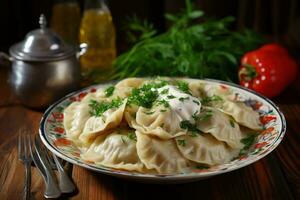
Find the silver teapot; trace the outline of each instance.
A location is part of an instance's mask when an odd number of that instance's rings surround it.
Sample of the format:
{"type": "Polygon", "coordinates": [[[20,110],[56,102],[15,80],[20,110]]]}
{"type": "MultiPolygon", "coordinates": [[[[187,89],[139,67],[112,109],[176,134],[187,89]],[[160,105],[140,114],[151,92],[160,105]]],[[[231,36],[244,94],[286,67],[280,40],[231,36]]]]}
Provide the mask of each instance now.
{"type": "Polygon", "coordinates": [[[64,43],[58,35],[46,27],[46,20],[44,15],[42,14],[39,21],[40,29],[33,30],[26,35],[25,40],[18,43],[10,47],[9,52],[9,56],[2,53],[1,55],[12,62],[12,70],[10,74],[9,81],[13,91],[23,104],[35,108],[43,108],[54,102],[54,101],[79,87],[81,77],[80,70],[80,66],[78,58],[85,53],[87,46],[83,44],[78,48],[64,43]]]}

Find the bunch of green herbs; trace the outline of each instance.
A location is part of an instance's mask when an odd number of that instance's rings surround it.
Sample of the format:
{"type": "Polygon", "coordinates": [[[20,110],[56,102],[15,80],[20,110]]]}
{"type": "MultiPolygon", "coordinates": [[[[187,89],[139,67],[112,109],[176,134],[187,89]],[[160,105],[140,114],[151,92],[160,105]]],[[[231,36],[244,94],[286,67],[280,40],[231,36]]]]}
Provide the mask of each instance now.
{"type": "Polygon", "coordinates": [[[140,31],[140,37],[136,38],[131,34],[131,41],[137,42],[129,51],[122,54],[115,60],[114,64],[115,74],[110,78],[115,79],[121,79],[136,76],[140,77],[161,75],[159,76],[184,76],[196,78],[212,78],[230,81],[237,82],[237,74],[240,57],[246,52],[256,48],[262,44],[263,40],[261,36],[251,31],[247,30],[240,32],[230,30],[230,26],[234,20],[232,17],[227,17],[220,20],[208,20],[201,23],[193,23],[198,19],[203,17],[203,12],[195,9],[190,0],[186,0],[186,8],[183,12],[176,15],[166,14],[165,17],[172,22],[172,26],[164,33],[156,35],[157,31],[148,23],[144,21],[139,24],[137,19],[133,20],[129,27],[136,31],[140,31]]]}

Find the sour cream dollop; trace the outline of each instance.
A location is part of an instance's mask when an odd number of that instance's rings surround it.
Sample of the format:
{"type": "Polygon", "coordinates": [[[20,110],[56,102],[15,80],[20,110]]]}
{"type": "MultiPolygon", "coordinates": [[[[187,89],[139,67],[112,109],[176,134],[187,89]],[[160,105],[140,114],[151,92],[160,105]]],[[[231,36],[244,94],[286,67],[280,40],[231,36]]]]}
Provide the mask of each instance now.
{"type": "Polygon", "coordinates": [[[169,103],[169,109],[170,109],[175,113],[183,120],[193,121],[193,115],[198,114],[200,113],[201,105],[201,104],[200,100],[193,96],[182,91],[175,86],[171,85],[167,85],[157,89],[159,94],[158,100],[163,100],[169,103]]]}

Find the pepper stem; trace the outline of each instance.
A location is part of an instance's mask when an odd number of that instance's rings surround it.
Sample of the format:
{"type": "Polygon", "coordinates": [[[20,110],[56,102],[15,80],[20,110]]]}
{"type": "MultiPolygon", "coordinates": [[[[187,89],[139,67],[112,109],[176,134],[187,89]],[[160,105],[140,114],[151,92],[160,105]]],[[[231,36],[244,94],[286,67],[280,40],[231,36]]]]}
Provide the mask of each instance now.
{"type": "Polygon", "coordinates": [[[241,69],[239,73],[239,77],[244,77],[242,78],[246,81],[249,81],[258,76],[258,74],[255,68],[256,67],[254,67],[250,64],[243,64],[243,67],[245,67],[241,69]]]}

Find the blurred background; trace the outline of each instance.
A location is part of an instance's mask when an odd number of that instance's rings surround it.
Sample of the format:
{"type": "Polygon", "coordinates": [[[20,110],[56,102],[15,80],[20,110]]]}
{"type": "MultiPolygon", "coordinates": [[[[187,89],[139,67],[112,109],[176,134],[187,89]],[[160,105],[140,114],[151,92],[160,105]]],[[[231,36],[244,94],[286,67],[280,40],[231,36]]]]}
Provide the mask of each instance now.
{"type": "MultiPolygon", "coordinates": [[[[300,48],[300,1],[296,0],[224,0],[220,1],[216,0],[194,0],[195,5],[206,13],[207,17],[216,19],[228,16],[234,16],[236,20],[231,29],[238,29],[249,28],[253,29],[276,41],[278,41],[286,46],[297,56],[300,48]]],[[[38,27],[38,19],[40,14],[44,13],[50,22],[53,13],[54,5],[64,0],[0,0],[0,25],[1,29],[0,38],[0,50],[7,52],[11,45],[22,40],[27,32],[38,27]]],[[[150,20],[154,25],[161,33],[168,27],[168,23],[164,20],[164,13],[176,13],[184,7],[184,0],[128,0],[124,1],[116,0],[107,0],[106,2],[110,8],[116,29],[117,46],[118,54],[127,48],[123,27],[124,20],[128,16],[136,15],[138,18],[150,20]]],[[[84,0],[78,0],[79,10],[79,16],[81,16],[83,11],[84,0]]],[[[80,23],[80,17],[71,19],[80,23]]]]}

